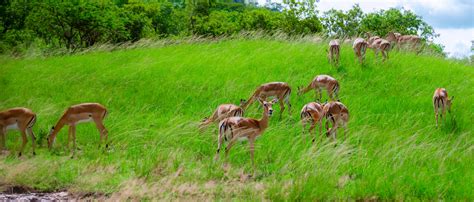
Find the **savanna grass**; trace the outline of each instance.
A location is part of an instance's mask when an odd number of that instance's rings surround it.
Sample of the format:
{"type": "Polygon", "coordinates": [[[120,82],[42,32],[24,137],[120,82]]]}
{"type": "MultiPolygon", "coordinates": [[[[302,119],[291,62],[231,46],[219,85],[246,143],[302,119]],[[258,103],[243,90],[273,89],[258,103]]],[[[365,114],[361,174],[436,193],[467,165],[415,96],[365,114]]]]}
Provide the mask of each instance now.
{"type": "MultiPolygon", "coordinates": [[[[232,39],[195,43],[179,43],[156,47],[135,48],[130,50],[94,51],[77,55],[17,59],[2,57],[0,64],[0,109],[21,106],[29,107],[39,115],[34,129],[42,146],[33,158],[29,141],[24,158],[19,159],[13,154],[0,156],[0,184],[26,186],[43,191],[66,189],[75,193],[104,193],[113,199],[136,198],[181,198],[222,199],[237,198],[258,200],[363,199],[474,199],[474,113],[474,68],[435,57],[390,51],[390,59],[384,64],[369,49],[364,66],[357,64],[350,45],[342,45],[340,68],[330,67],[326,57],[326,42],[313,42],[306,40],[274,40],[262,38],[258,39],[232,39]],[[213,126],[203,133],[198,133],[197,126],[202,118],[210,115],[217,105],[224,103],[237,103],[242,98],[248,98],[258,85],[272,81],[286,81],[293,87],[291,118],[286,112],[281,120],[271,118],[269,128],[256,142],[257,175],[250,179],[245,177],[251,170],[247,142],[236,145],[230,153],[230,169],[223,169],[223,161],[214,162],[213,158],[217,145],[217,128],[213,126]],[[327,140],[311,145],[309,136],[301,136],[299,111],[304,104],[314,100],[314,91],[300,97],[296,96],[296,86],[307,85],[317,74],[329,74],[340,81],[340,99],[350,110],[349,132],[347,140],[334,142],[327,140]],[[99,148],[99,134],[93,124],[82,124],[77,127],[78,152],[76,158],[70,159],[70,152],[66,149],[67,127],[60,132],[53,151],[45,149],[47,132],[68,106],[82,102],[100,102],[110,110],[105,124],[109,131],[110,149],[99,148]],[[436,130],[431,97],[436,87],[445,87],[450,95],[455,95],[452,112],[436,130]]],[[[13,151],[19,149],[20,137],[18,132],[10,132],[7,137],[7,147],[13,151]]],[[[260,118],[262,111],[254,105],[246,112],[246,116],[260,118]]],[[[277,104],[274,112],[280,113],[277,104]]]]}

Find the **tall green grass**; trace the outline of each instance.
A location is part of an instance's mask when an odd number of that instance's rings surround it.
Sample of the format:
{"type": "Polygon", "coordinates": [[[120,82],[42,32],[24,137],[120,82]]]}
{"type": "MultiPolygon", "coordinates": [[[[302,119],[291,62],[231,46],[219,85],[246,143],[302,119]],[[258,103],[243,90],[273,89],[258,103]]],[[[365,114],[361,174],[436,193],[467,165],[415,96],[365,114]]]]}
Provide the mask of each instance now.
{"type": "MultiPolygon", "coordinates": [[[[30,108],[39,115],[34,130],[43,146],[33,158],[29,143],[24,156],[19,159],[13,154],[0,156],[0,185],[22,185],[45,191],[65,189],[75,193],[93,192],[106,194],[114,199],[135,198],[178,198],[227,199],[237,197],[243,199],[301,200],[318,199],[408,199],[412,198],[433,199],[474,199],[474,113],[474,69],[439,58],[408,53],[391,52],[389,60],[385,63],[375,59],[372,51],[368,50],[366,62],[363,66],[356,63],[351,47],[347,45],[342,47],[340,67],[336,69],[328,64],[324,44],[296,40],[234,39],[202,43],[177,44],[156,48],[151,47],[109,52],[92,52],[81,55],[26,59],[2,58],[0,62],[0,109],[21,106],[30,108]],[[258,85],[273,81],[285,81],[293,87],[291,116],[285,113],[282,120],[273,117],[267,130],[256,142],[256,176],[246,180],[244,173],[252,173],[247,143],[240,143],[233,148],[230,157],[230,169],[223,169],[223,161],[214,162],[213,158],[217,145],[217,128],[213,126],[203,133],[198,133],[197,124],[221,103],[238,103],[240,98],[248,98],[258,85]],[[313,91],[300,97],[296,96],[296,86],[307,85],[317,74],[330,74],[341,83],[340,99],[349,108],[350,116],[348,139],[311,144],[308,136],[302,136],[298,112],[304,104],[314,100],[313,91]],[[80,149],[76,158],[71,159],[66,147],[67,127],[60,132],[54,149],[50,152],[45,147],[47,132],[68,106],[83,102],[100,102],[109,108],[109,114],[105,122],[111,143],[110,150],[98,149],[99,133],[91,123],[77,126],[77,136],[80,149]],[[431,98],[436,87],[445,87],[454,97],[452,112],[440,128],[436,129],[431,98]]],[[[18,151],[20,143],[19,132],[10,132],[7,137],[7,148],[18,151]]],[[[246,112],[246,116],[260,118],[262,112],[254,105],[246,112]]],[[[274,106],[275,111],[279,114],[279,106],[274,106]]]]}

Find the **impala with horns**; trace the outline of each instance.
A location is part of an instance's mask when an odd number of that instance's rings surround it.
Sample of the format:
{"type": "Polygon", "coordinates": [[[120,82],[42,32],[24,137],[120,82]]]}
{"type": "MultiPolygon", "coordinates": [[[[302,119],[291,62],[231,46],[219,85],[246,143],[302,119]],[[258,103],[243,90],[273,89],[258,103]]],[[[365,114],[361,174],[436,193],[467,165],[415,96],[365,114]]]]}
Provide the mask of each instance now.
{"type": "Polygon", "coordinates": [[[336,66],[338,66],[340,54],[340,46],[338,40],[331,40],[329,43],[328,59],[330,63],[336,66]]]}
{"type": "Polygon", "coordinates": [[[387,34],[386,39],[387,40],[390,42],[395,44],[400,48],[405,45],[410,45],[411,43],[411,49],[415,50],[417,47],[421,45],[421,37],[414,35],[402,35],[399,33],[397,33],[391,32],[387,34]]]}
{"type": "Polygon", "coordinates": [[[298,87],[298,95],[300,96],[306,93],[312,89],[316,90],[315,91],[316,100],[321,100],[322,96],[322,89],[326,89],[329,97],[331,99],[338,98],[338,95],[340,87],[338,81],[332,77],[327,75],[317,75],[307,87],[298,87]]]}
{"type": "Polygon", "coordinates": [[[346,139],[347,135],[347,124],[349,120],[349,112],[346,106],[340,102],[338,101],[331,101],[323,106],[323,113],[325,117],[326,121],[325,127],[326,127],[328,137],[332,136],[335,140],[337,135],[337,130],[340,126],[344,128],[344,139],[346,139]],[[329,123],[331,123],[332,127],[330,129],[329,127],[329,123]]]}
{"type": "Polygon", "coordinates": [[[206,128],[209,125],[213,123],[218,123],[225,118],[232,117],[243,117],[244,113],[244,111],[241,106],[245,103],[245,100],[241,99],[241,103],[240,106],[239,106],[232,104],[223,104],[219,105],[212,115],[209,117],[204,118],[204,120],[200,123],[199,128],[202,130],[206,128]]]}
{"type": "Polygon", "coordinates": [[[218,147],[216,153],[215,160],[219,160],[219,155],[222,145],[225,140],[229,142],[225,150],[225,162],[227,162],[229,152],[237,140],[248,140],[250,145],[250,156],[252,164],[253,169],[255,172],[254,153],[254,143],[257,137],[263,134],[263,132],[267,129],[268,125],[269,118],[273,112],[272,105],[279,101],[276,99],[271,100],[273,101],[268,102],[259,98],[258,97],[258,101],[262,104],[264,109],[263,113],[263,117],[259,120],[250,118],[236,117],[230,117],[222,120],[219,124],[218,147]]]}
{"type": "Polygon", "coordinates": [[[31,137],[32,141],[32,147],[33,155],[35,155],[35,135],[32,129],[36,121],[36,114],[29,109],[25,108],[12,108],[4,111],[0,111],[0,151],[6,148],[6,135],[8,130],[19,130],[21,134],[22,140],[22,144],[18,156],[21,156],[25,146],[27,143],[27,133],[31,137]]]}
{"type": "Polygon", "coordinates": [[[279,102],[281,110],[280,113],[280,119],[281,119],[283,112],[285,108],[284,103],[285,105],[285,102],[288,107],[288,111],[291,116],[291,105],[289,100],[290,98],[291,93],[291,89],[289,85],[287,83],[283,82],[269,82],[271,83],[266,83],[259,86],[248,100],[248,101],[244,102],[242,106],[243,110],[246,111],[247,109],[255,100],[261,98],[259,99],[265,100],[270,97],[276,97],[279,102]]]}
{"type": "Polygon", "coordinates": [[[446,119],[446,111],[447,109],[449,113],[450,111],[453,98],[454,100],[454,96],[450,99],[448,98],[448,94],[445,88],[437,88],[434,93],[433,98],[433,103],[435,115],[436,123],[436,127],[438,127],[438,119],[440,111],[441,111],[441,118],[443,121],[443,118],[446,119]]]}
{"type": "MultiPolygon", "coordinates": [[[[301,111],[300,115],[302,126],[303,135],[305,134],[306,124],[311,123],[309,130],[309,131],[310,136],[312,131],[315,127],[317,123],[319,126],[319,133],[320,139],[322,136],[322,128],[323,112],[323,108],[324,104],[321,104],[317,102],[311,102],[305,105],[304,105],[301,111]]],[[[311,141],[314,143],[316,138],[316,133],[311,141]]]]}
{"type": "Polygon", "coordinates": [[[362,64],[364,59],[365,59],[365,55],[368,44],[365,39],[361,38],[356,38],[354,41],[353,45],[353,49],[357,58],[358,58],[360,64],[362,64]]]}
{"type": "Polygon", "coordinates": [[[387,60],[389,56],[388,55],[388,51],[390,50],[391,46],[390,42],[384,39],[380,38],[375,40],[368,46],[374,50],[375,56],[377,56],[379,52],[381,52],[383,57],[383,61],[387,60]]]}
{"type": "Polygon", "coordinates": [[[67,146],[69,148],[70,142],[72,138],[73,144],[73,155],[75,154],[76,144],[76,125],[80,123],[89,122],[94,122],[100,134],[100,145],[105,138],[106,148],[108,147],[108,132],[103,123],[103,121],[107,114],[107,109],[102,105],[98,103],[81,103],[83,104],[74,105],[68,108],[63,114],[56,124],[56,125],[51,128],[48,138],[48,147],[51,149],[58,133],[65,125],[69,126],[67,146]]]}

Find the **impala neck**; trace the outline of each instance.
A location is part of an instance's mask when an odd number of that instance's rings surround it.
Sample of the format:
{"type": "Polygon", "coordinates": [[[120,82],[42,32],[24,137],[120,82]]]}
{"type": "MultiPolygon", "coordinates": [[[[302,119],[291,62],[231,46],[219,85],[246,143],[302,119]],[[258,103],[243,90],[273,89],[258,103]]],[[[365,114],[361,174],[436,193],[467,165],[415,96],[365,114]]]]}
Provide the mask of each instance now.
{"type": "Polygon", "coordinates": [[[260,120],[259,123],[260,127],[260,131],[261,129],[262,131],[266,129],[268,126],[269,115],[268,114],[268,110],[266,107],[263,114],[263,116],[260,120]]]}
{"type": "Polygon", "coordinates": [[[50,136],[50,141],[51,141],[50,145],[53,141],[54,142],[55,139],[60,130],[64,127],[65,123],[66,122],[62,120],[64,119],[60,119],[54,127],[54,131],[53,132],[50,136]]]}

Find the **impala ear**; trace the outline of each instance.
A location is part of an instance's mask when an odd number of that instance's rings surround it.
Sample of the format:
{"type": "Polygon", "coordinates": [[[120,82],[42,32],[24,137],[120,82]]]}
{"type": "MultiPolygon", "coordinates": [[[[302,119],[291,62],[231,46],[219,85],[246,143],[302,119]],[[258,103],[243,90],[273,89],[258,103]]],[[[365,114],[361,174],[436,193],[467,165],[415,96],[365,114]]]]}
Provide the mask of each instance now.
{"type": "Polygon", "coordinates": [[[259,96],[258,101],[263,104],[264,100],[262,100],[259,96]]]}
{"type": "Polygon", "coordinates": [[[270,102],[275,103],[279,101],[277,98],[275,98],[270,102]]]}

